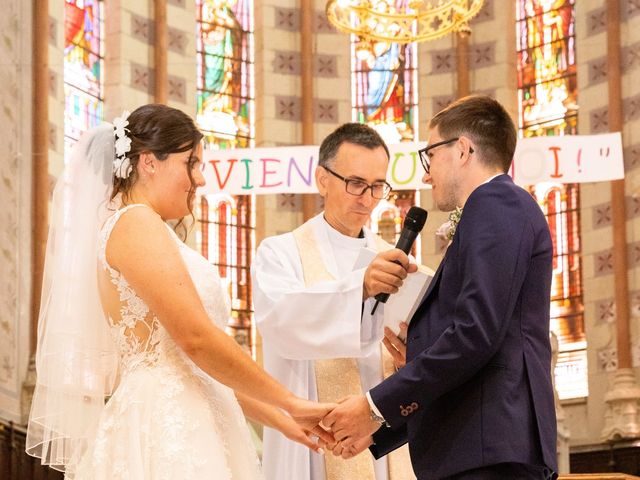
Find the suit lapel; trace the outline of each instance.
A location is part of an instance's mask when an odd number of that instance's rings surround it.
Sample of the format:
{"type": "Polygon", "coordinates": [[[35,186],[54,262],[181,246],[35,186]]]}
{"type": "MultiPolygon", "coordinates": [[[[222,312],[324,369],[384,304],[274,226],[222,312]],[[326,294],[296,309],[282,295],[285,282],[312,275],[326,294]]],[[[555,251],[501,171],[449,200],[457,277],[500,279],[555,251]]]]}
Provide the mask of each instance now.
{"type": "Polygon", "coordinates": [[[443,266],[444,262],[444,258],[443,260],[438,267],[434,276],[432,280],[429,285],[428,289],[423,297],[421,304],[429,297],[432,291],[433,291],[441,276],[443,266]]]}
{"type": "Polygon", "coordinates": [[[441,277],[443,268],[446,261],[447,261],[448,255],[452,245],[450,245],[447,249],[444,257],[438,267],[435,273],[433,278],[430,283],[426,292],[422,299],[418,308],[420,308],[429,297],[434,290],[439,281],[441,277]]]}

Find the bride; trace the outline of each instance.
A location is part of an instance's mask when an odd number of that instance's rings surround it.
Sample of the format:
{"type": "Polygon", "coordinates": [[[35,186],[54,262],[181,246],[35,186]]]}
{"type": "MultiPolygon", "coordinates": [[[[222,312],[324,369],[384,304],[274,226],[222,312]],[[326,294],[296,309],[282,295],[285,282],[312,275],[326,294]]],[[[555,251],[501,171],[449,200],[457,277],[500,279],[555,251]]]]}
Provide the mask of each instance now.
{"type": "Polygon", "coordinates": [[[28,427],[27,452],[74,479],[198,479],[251,480],[263,478],[243,415],[280,430],[289,437],[317,450],[315,436],[331,443],[331,437],[317,425],[333,405],[313,403],[293,395],[263,371],[223,332],[229,313],[229,301],[214,267],[183,243],[165,221],[190,215],[196,188],[203,185],[201,134],[187,114],[167,106],[154,104],[141,107],[110,124],[104,124],[86,133],[78,144],[54,193],[52,220],[48,240],[36,355],[37,380],[28,427]]]}

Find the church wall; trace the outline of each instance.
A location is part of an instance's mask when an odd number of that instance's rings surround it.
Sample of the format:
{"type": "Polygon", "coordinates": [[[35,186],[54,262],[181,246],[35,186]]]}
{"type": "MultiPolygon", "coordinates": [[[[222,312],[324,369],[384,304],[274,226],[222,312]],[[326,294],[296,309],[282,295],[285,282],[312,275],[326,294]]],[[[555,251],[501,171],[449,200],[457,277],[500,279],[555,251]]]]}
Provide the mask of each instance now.
{"type": "MultiPolygon", "coordinates": [[[[300,35],[298,31],[300,23],[300,12],[296,0],[268,0],[254,3],[255,87],[255,117],[256,147],[300,145],[302,135],[300,121],[301,110],[300,49],[300,35]]],[[[301,200],[300,195],[262,195],[256,197],[256,246],[265,237],[286,231],[302,223],[301,200]]]]}
{"type": "Polygon", "coordinates": [[[196,50],[195,26],[196,12],[195,0],[168,1],[167,10],[168,37],[167,42],[168,46],[167,65],[168,81],[167,104],[171,106],[182,110],[195,118],[197,106],[196,99],[196,92],[197,86],[196,79],[197,63],[195,54],[196,50]]]}
{"type": "MultiPolygon", "coordinates": [[[[105,120],[111,121],[125,110],[133,111],[138,106],[153,102],[154,80],[154,60],[153,43],[154,37],[153,14],[153,2],[149,0],[130,2],[122,0],[111,0],[105,12],[105,65],[104,104],[105,120]]],[[[195,31],[195,19],[193,25],[195,31]]]]}
{"type": "MultiPolygon", "coordinates": [[[[139,106],[154,102],[155,86],[155,71],[154,48],[156,41],[154,19],[154,5],[152,1],[127,2],[120,0],[112,0],[105,14],[105,120],[111,121],[125,110],[132,111],[139,106]]],[[[195,0],[168,1],[167,10],[167,25],[168,29],[167,50],[167,71],[168,77],[167,104],[184,111],[195,118],[196,110],[196,85],[195,0]]]]}
{"type": "Polygon", "coordinates": [[[622,15],[625,20],[621,25],[622,56],[621,61],[622,75],[623,112],[624,116],[623,137],[626,176],[627,234],[629,252],[631,320],[632,355],[633,365],[636,369],[636,377],[640,379],[640,218],[640,151],[640,84],[639,80],[640,74],[640,4],[627,0],[622,3],[622,15]]]}
{"type": "MultiPolygon", "coordinates": [[[[0,143],[3,147],[0,174],[0,203],[3,207],[0,211],[0,280],[0,417],[20,421],[22,415],[20,401],[22,381],[27,370],[29,347],[31,276],[31,197],[32,69],[31,1],[9,0],[3,3],[3,14],[0,18],[0,30],[3,34],[0,56],[0,111],[0,143]]],[[[41,101],[50,101],[49,97],[41,101]]]]}

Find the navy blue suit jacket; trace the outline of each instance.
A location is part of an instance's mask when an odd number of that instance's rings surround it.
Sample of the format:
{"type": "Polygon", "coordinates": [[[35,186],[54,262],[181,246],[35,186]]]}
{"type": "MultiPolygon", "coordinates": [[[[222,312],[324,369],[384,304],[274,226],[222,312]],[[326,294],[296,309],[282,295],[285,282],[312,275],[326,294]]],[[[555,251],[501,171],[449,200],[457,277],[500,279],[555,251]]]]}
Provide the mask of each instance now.
{"type": "Polygon", "coordinates": [[[504,462],[515,462],[544,466],[556,471],[556,420],[550,368],[551,354],[549,335],[552,246],[548,225],[541,210],[529,193],[514,184],[508,175],[501,175],[475,189],[467,200],[453,240],[409,326],[407,341],[407,365],[370,391],[372,399],[390,425],[376,432],[371,450],[377,459],[408,441],[414,470],[419,480],[437,479],[472,469],[504,462]]]}

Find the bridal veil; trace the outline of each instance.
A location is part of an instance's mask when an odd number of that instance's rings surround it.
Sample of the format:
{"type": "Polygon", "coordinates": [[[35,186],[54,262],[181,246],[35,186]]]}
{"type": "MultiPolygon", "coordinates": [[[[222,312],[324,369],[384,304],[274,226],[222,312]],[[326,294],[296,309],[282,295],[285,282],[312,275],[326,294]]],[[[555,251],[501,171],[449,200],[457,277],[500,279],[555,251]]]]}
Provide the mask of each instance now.
{"type": "Polygon", "coordinates": [[[38,344],[36,354],[37,377],[28,426],[26,449],[28,453],[41,458],[43,463],[60,470],[80,458],[89,440],[95,436],[95,429],[106,399],[113,391],[117,374],[117,357],[116,348],[110,336],[108,324],[101,307],[97,281],[98,243],[99,230],[113,208],[110,201],[112,186],[114,154],[114,130],[111,124],[103,124],[84,134],[76,145],[54,190],[49,234],[48,238],[38,325],[38,344]]]}

